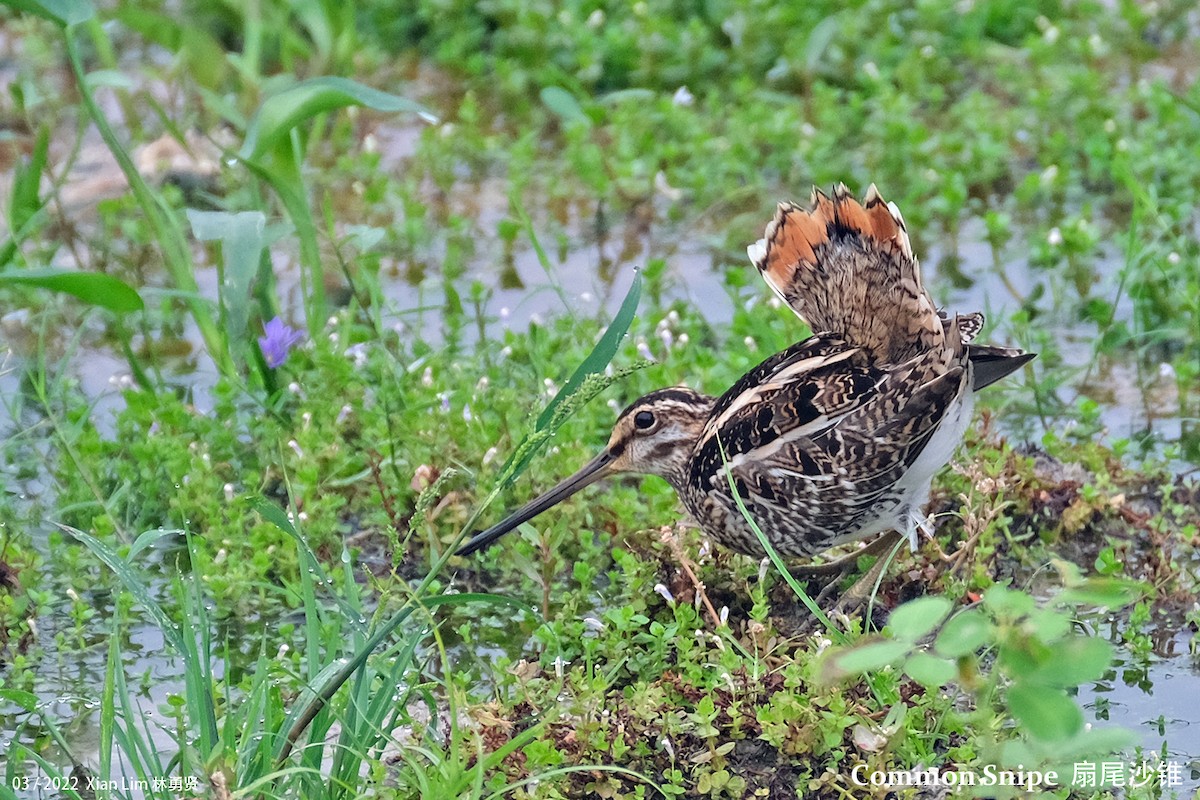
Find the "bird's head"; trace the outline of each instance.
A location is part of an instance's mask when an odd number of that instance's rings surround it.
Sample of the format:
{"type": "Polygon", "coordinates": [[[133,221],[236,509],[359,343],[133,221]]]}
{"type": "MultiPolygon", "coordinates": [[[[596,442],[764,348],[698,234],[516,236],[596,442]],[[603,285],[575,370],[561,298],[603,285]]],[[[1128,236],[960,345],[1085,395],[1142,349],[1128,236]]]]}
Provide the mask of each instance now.
{"type": "Polygon", "coordinates": [[[651,474],[661,476],[677,487],[683,484],[694,445],[700,436],[715,402],[713,398],[683,387],[656,390],[640,398],[621,412],[606,447],[574,474],[516,511],[496,525],[473,536],[459,551],[459,555],[467,555],[489,545],[505,534],[599,480],[618,473],[651,474]]]}

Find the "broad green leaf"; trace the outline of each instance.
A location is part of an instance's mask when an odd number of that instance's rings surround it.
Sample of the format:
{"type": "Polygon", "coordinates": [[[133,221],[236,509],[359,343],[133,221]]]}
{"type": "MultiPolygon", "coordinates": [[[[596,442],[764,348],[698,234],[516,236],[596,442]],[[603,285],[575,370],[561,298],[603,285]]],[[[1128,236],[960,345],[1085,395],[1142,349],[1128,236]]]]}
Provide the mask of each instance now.
{"type": "Polygon", "coordinates": [[[1110,609],[1117,609],[1135,602],[1144,592],[1143,587],[1135,582],[1113,578],[1087,578],[1077,585],[1066,589],[1054,597],[1054,603],[1060,605],[1100,607],[1110,609]]]}
{"type": "Polygon", "coordinates": [[[413,112],[429,123],[437,122],[437,117],[422,105],[406,98],[378,90],[348,79],[337,77],[318,77],[301,82],[266,99],[251,121],[244,144],[239,154],[241,158],[255,160],[271,150],[298,125],[322,113],[350,106],[364,106],[383,112],[413,112]]]}
{"type": "Polygon", "coordinates": [[[892,641],[874,641],[844,650],[832,656],[832,662],[835,668],[847,674],[858,674],[878,670],[897,661],[911,650],[911,646],[908,642],[892,641]]]}
{"type": "Polygon", "coordinates": [[[0,699],[19,706],[25,710],[32,713],[37,711],[39,699],[36,695],[32,693],[14,689],[0,689],[0,699]]]}
{"type": "Polygon", "coordinates": [[[104,274],[49,269],[0,272],[0,284],[17,284],[30,285],[70,294],[85,302],[119,313],[138,311],[144,308],[144,304],[138,292],[120,280],[104,274]]]}
{"type": "Polygon", "coordinates": [[[542,89],[539,95],[544,105],[563,121],[569,124],[581,124],[591,126],[591,121],[573,95],[561,87],[550,86],[542,89]]]}
{"type": "Polygon", "coordinates": [[[86,0],[1,0],[4,4],[19,11],[28,12],[48,20],[62,27],[68,27],[91,19],[94,14],[94,7],[86,0]]]}
{"type": "Polygon", "coordinates": [[[1041,664],[1036,669],[1021,674],[1022,681],[1043,684],[1056,687],[1072,688],[1098,680],[1112,664],[1113,648],[1109,642],[1095,637],[1074,637],[1055,645],[1053,657],[1041,664]]]}
{"type": "Polygon", "coordinates": [[[954,662],[923,652],[913,654],[904,664],[904,672],[917,682],[928,688],[937,688],[945,685],[954,679],[957,674],[957,667],[954,662]]]}
{"type": "Polygon", "coordinates": [[[953,617],[944,625],[935,642],[935,650],[941,655],[951,658],[956,658],[977,652],[991,638],[993,631],[993,624],[979,608],[972,608],[953,617]]]}
{"type": "Polygon", "coordinates": [[[1060,742],[1069,739],[1083,729],[1083,715],[1077,704],[1061,689],[1021,682],[1011,685],[1006,694],[1009,709],[1023,732],[1043,741],[1060,742]]]}
{"type": "Polygon", "coordinates": [[[248,323],[251,304],[251,284],[257,272],[262,254],[266,245],[265,232],[266,217],[261,211],[229,212],[211,212],[188,209],[186,213],[194,234],[200,241],[217,241],[221,243],[223,265],[220,289],[220,299],[226,315],[226,327],[232,341],[244,337],[248,323]]]}
{"type": "Polygon", "coordinates": [[[99,88],[108,88],[126,91],[132,91],[136,89],[137,85],[130,76],[118,70],[95,70],[86,74],[87,89],[93,91],[99,88]]]}
{"type": "Polygon", "coordinates": [[[952,608],[952,602],[943,597],[929,596],[916,599],[900,606],[893,611],[888,620],[887,627],[893,637],[905,641],[914,642],[932,631],[946,616],[952,608]]]}

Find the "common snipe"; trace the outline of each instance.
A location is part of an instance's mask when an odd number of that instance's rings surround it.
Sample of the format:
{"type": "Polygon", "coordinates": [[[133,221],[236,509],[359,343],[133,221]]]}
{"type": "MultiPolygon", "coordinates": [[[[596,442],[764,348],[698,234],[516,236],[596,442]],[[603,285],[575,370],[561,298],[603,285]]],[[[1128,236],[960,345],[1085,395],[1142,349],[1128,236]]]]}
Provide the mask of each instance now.
{"type": "Polygon", "coordinates": [[[885,202],[872,184],[861,204],[841,185],[831,197],[815,189],[809,210],[784,202],[749,255],[770,286],[816,334],[761,362],[718,399],[686,388],[666,388],[643,396],[621,412],[606,448],[565,481],[466,543],[459,554],[470,554],[603,477],[622,472],[660,475],[676,489],[685,507],[710,537],[735,551],[762,556],[762,547],[732,498],[725,463],[747,511],[782,556],[811,556],[834,546],[893,530],[905,533],[915,549],[918,530],[931,530],[922,512],[935,472],[949,460],[971,418],[974,393],[1013,372],[1035,356],[1019,350],[970,343],[983,325],[982,314],[940,315],[924,286],[899,209],[885,202]]]}

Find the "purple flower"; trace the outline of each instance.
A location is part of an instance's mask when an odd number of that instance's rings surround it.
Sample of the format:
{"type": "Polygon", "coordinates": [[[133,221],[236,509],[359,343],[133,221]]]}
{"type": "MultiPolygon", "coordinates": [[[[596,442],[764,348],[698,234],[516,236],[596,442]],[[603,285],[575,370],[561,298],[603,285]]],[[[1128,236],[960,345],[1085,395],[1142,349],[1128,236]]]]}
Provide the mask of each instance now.
{"type": "Polygon", "coordinates": [[[277,316],[264,324],[264,335],[257,339],[268,366],[272,368],[277,368],[283,364],[291,348],[306,338],[304,332],[290,327],[282,321],[280,317],[277,316]]]}

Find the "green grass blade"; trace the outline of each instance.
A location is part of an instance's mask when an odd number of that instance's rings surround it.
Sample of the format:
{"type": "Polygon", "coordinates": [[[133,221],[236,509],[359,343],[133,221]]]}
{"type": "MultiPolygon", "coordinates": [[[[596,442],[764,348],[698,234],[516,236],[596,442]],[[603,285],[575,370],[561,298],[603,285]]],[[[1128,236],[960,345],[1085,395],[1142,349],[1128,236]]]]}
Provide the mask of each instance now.
{"type": "Polygon", "coordinates": [[[117,313],[128,313],[142,310],[145,304],[137,291],[122,281],[106,274],[55,269],[8,271],[0,273],[0,285],[9,284],[29,285],[71,295],[89,304],[98,306],[117,313]]]}
{"type": "Polygon", "coordinates": [[[350,106],[364,106],[383,112],[413,112],[429,123],[437,122],[436,115],[419,103],[398,95],[387,93],[346,78],[324,76],[303,81],[266,99],[251,121],[239,158],[257,160],[271,151],[300,124],[326,112],[350,106]]]}

